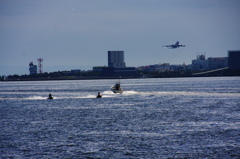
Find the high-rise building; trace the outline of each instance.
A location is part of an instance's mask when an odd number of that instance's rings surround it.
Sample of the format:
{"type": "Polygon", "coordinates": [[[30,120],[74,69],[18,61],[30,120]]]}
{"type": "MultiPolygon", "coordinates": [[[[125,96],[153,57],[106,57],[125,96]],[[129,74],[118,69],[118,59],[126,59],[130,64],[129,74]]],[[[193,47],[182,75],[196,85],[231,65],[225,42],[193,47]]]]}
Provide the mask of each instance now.
{"type": "Polygon", "coordinates": [[[30,61],[29,66],[30,75],[35,74],[37,74],[37,65],[34,65],[32,61],[31,63],[30,61]]]}
{"type": "Polygon", "coordinates": [[[229,58],[228,59],[228,65],[230,69],[240,69],[240,50],[236,50],[234,51],[229,51],[228,54],[229,58]]]}
{"type": "Polygon", "coordinates": [[[126,66],[125,67],[124,56],[124,51],[108,51],[108,67],[119,68],[125,68],[126,66]]]}

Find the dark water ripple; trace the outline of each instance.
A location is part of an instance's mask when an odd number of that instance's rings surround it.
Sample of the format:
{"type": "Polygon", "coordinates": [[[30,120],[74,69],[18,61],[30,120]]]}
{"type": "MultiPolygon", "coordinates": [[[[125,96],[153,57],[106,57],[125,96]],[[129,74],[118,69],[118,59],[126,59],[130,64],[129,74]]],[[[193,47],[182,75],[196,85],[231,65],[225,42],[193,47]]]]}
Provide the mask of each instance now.
{"type": "Polygon", "coordinates": [[[54,83],[50,82],[34,82],[30,83],[20,82],[15,83],[10,87],[6,87],[12,83],[0,83],[1,90],[0,95],[0,158],[240,158],[240,85],[239,78],[230,77],[232,78],[195,78],[177,79],[123,80],[122,85],[126,91],[122,94],[113,94],[109,91],[109,87],[115,82],[114,80],[84,81],[59,81],[54,83]],[[55,100],[46,100],[46,97],[52,88],[56,90],[53,95],[55,96],[55,100]],[[103,92],[103,99],[98,99],[95,98],[97,90],[103,92]],[[23,88],[24,86],[24,91],[14,94],[15,90],[23,88]],[[43,88],[38,91],[39,87],[48,87],[48,89],[43,88]],[[77,85],[77,89],[71,87],[77,85]]]}

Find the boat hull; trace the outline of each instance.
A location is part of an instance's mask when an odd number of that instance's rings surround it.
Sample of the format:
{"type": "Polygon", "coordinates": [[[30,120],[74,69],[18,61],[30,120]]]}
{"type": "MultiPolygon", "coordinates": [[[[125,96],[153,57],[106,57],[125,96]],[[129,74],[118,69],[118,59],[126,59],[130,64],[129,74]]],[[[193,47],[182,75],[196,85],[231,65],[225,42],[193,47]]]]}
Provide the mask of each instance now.
{"type": "Polygon", "coordinates": [[[114,85],[111,89],[113,93],[123,93],[124,90],[120,88],[121,89],[116,90],[114,87],[114,85]]]}

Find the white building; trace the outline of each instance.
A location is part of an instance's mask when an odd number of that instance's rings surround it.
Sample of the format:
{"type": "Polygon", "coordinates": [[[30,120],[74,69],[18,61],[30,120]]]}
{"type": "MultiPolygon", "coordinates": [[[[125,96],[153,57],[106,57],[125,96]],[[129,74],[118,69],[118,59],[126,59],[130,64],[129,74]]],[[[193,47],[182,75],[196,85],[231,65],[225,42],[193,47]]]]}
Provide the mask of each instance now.
{"type": "Polygon", "coordinates": [[[124,56],[124,51],[108,51],[108,67],[119,68],[125,68],[126,66],[125,67],[124,56]]]}
{"type": "Polygon", "coordinates": [[[205,55],[201,54],[202,55],[198,55],[197,58],[197,59],[192,60],[192,70],[207,70],[208,68],[208,62],[205,58],[205,55]]]}
{"type": "Polygon", "coordinates": [[[33,62],[31,62],[30,61],[29,66],[30,75],[35,74],[37,74],[37,65],[33,65],[33,62]]]}

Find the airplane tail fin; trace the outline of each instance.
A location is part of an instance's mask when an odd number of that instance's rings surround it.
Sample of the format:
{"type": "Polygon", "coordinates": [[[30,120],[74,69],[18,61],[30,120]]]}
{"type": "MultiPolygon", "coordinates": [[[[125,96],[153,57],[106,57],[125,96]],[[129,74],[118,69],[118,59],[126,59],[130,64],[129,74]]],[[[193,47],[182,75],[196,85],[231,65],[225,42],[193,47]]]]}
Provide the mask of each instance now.
{"type": "Polygon", "coordinates": [[[179,41],[177,41],[175,45],[179,45],[179,41]]]}

